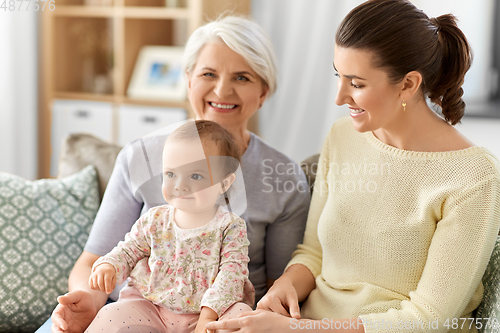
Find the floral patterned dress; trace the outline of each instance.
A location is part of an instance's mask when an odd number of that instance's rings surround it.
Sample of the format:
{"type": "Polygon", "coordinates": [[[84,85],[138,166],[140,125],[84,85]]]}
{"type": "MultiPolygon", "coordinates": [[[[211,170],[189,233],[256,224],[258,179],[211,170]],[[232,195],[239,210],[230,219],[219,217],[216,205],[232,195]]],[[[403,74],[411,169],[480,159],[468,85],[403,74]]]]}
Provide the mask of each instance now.
{"type": "Polygon", "coordinates": [[[115,267],[117,274],[117,282],[122,283],[130,276],[131,282],[142,294],[145,298],[175,313],[201,313],[201,306],[207,306],[220,315],[236,302],[243,302],[252,307],[254,302],[254,288],[248,278],[248,248],[249,242],[246,235],[246,225],[244,220],[220,206],[211,221],[202,227],[191,229],[180,229],[174,221],[175,208],[169,205],[164,205],[152,208],[137,221],[129,233],[125,236],[125,241],[120,242],[111,252],[97,260],[92,269],[103,263],[109,263],[115,267]]]}

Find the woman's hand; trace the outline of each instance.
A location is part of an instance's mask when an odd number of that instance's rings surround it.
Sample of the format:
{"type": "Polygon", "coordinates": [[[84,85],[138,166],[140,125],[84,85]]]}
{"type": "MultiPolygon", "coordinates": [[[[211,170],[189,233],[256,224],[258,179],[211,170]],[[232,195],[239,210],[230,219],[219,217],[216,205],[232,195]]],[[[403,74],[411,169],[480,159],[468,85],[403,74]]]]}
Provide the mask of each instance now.
{"type": "Polygon", "coordinates": [[[257,310],[255,311],[244,312],[231,319],[225,319],[221,321],[210,322],[206,326],[209,331],[220,330],[225,330],[237,332],[252,333],[252,332],[259,333],[274,333],[291,332],[291,318],[275,313],[263,310],[257,310]]]}
{"type": "Polygon", "coordinates": [[[51,317],[53,324],[50,330],[54,333],[81,333],[88,327],[96,315],[98,311],[94,303],[92,296],[89,292],[81,290],[77,290],[68,293],[68,294],[58,297],[58,301],[59,303],[53,312],[51,317]]]}
{"type": "Polygon", "coordinates": [[[94,271],[91,275],[89,279],[89,285],[91,289],[98,290],[107,293],[109,296],[114,289],[116,285],[116,279],[117,281],[116,273],[116,269],[110,264],[104,263],[97,266],[94,271]]]}
{"type": "Polygon", "coordinates": [[[297,292],[288,276],[286,274],[275,281],[273,285],[262,299],[258,302],[257,307],[258,310],[265,310],[278,313],[284,316],[300,319],[300,311],[297,292]]]}

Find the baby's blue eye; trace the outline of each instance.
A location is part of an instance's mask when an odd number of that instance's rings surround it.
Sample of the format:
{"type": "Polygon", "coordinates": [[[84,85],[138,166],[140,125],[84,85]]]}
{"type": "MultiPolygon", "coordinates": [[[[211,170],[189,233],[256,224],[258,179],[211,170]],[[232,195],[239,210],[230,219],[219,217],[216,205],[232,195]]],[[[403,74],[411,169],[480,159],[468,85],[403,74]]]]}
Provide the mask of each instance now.
{"type": "Polygon", "coordinates": [[[166,172],[165,174],[168,178],[172,178],[176,176],[175,175],[173,172],[166,172]]]}
{"type": "Polygon", "coordinates": [[[190,177],[194,180],[200,180],[204,178],[200,175],[198,174],[194,174],[190,177]]]}

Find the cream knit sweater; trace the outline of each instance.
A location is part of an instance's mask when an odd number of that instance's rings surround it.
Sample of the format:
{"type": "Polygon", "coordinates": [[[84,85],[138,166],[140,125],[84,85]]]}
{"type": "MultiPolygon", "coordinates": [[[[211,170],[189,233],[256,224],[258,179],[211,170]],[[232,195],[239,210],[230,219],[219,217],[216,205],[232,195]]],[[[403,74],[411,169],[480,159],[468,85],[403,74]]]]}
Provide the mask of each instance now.
{"type": "MultiPolygon", "coordinates": [[[[474,147],[458,151],[442,152],[418,152],[401,150],[382,143],[371,132],[363,133],[356,132],[349,118],[343,118],[333,125],[322,151],[303,244],[299,246],[288,266],[303,263],[316,278],[316,289],[312,291],[302,308],[302,317],[316,319],[364,318],[366,332],[445,332],[463,324],[459,318],[472,317],[471,313],[480,303],[483,291],[481,280],[493,248],[500,223],[500,162],[484,148],[474,147]]],[[[467,323],[461,331],[474,332],[467,323]]]]}

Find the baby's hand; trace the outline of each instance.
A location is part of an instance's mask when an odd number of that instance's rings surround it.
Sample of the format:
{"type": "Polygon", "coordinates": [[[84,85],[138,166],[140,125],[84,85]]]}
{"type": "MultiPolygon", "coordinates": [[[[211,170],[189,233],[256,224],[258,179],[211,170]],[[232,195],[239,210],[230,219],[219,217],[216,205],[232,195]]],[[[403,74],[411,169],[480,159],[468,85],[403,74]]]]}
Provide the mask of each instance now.
{"type": "Polygon", "coordinates": [[[201,309],[200,315],[196,326],[195,333],[214,333],[214,331],[211,331],[207,330],[205,326],[210,322],[215,321],[219,318],[218,317],[217,313],[210,308],[203,306],[201,309]]]}
{"type": "Polygon", "coordinates": [[[90,288],[95,290],[99,290],[108,294],[111,294],[115,287],[116,283],[116,272],[115,268],[110,264],[104,263],[97,266],[94,270],[89,279],[89,284],[90,288]]]}
{"type": "Polygon", "coordinates": [[[207,319],[207,320],[198,321],[196,328],[194,333],[213,333],[216,331],[210,331],[206,329],[205,325],[214,320],[207,319]]]}

